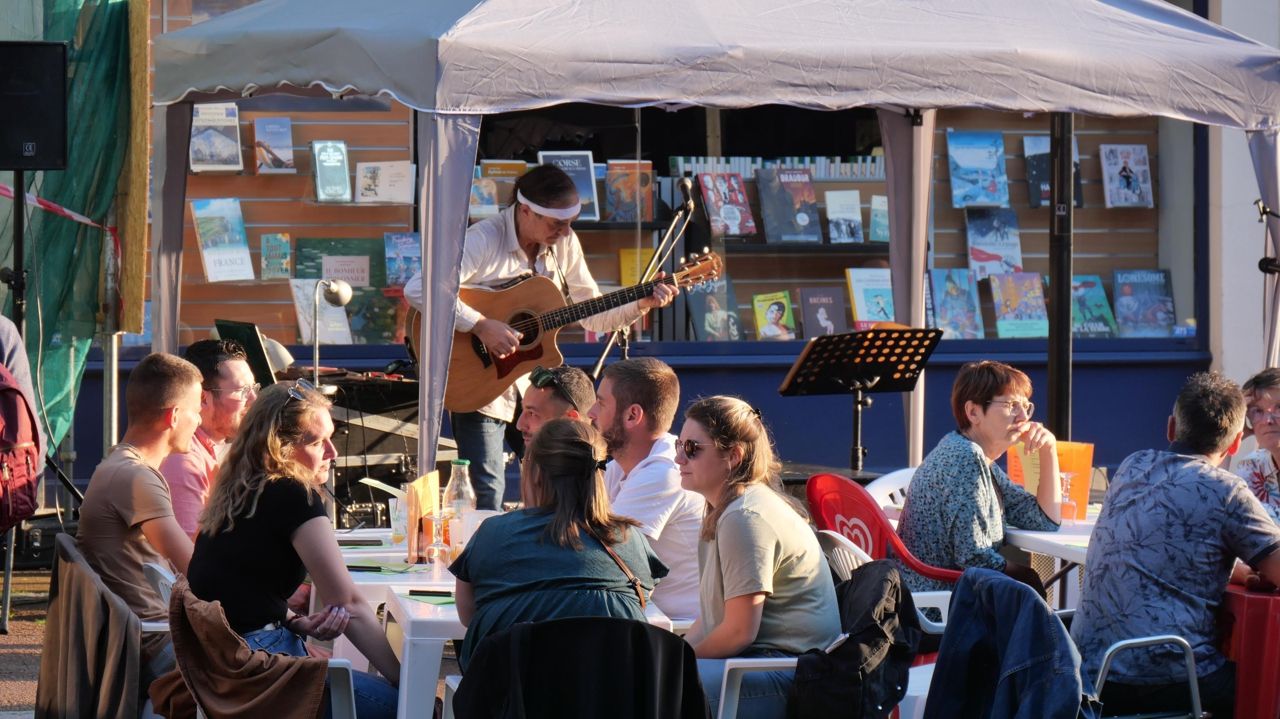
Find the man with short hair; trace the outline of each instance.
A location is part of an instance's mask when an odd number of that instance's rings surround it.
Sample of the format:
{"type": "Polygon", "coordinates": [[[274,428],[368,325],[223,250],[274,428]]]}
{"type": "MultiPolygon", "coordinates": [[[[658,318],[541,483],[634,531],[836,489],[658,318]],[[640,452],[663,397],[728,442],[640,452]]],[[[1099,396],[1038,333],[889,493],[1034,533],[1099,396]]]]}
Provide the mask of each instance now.
{"type": "Polygon", "coordinates": [[[596,395],[591,380],[585,372],[576,368],[562,365],[551,369],[538,367],[529,375],[530,383],[522,398],[522,410],[515,425],[523,437],[526,446],[543,424],[554,419],[567,418],[586,421],[586,412],[596,401],[596,395]]]}
{"type": "Polygon", "coordinates": [[[606,467],[605,481],[613,512],[637,520],[657,556],[671,570],[653,592],[653,601],[672,619],[697,619],[699,602],[699,572],[697,549],[706,504],[702,497],[681,487],[679,470],[675,462],[675,436],[669,433],[679,402],[679,381],[672,369],[659,359],[647,357],[618,361],[605,368],[597,394],[588,416],[605,438],[612,459],[606,467]]]}
{"type": "Polygon", "coordinates": [[[207,339],[192,343],[182,356],[199,370],[202,376],[201,421],[187,452],[170,454],[161,464],[160,470],[170,489],[175,519],[179,525],[193,540],[198,530],[198,520],[208,498],[221,456],[231,439],[238,433],[240,425],[260,389],[247,362],[247,354],[240,344],[232,340],[207,339]]]}
{"type": "MultiPolygon", "coordinates": [[[[167,621],[167,608],[144,576],[143,563],[171,564],[176,571],[185,574],[193,549],[192,541],[175,520],[168,486],[158,471],[161,461],[172,452],[187,452],[201,420],[201,375],[197,368],[185,360],[165,353],[153,353],[142,359],[129,375],[125,390],[128,426],[123,438],[93,472],[81,509],[77,537],[80,550],[110,590],[119,596],[142,621],[167,621]]],[[[174,667],[173,649],[165,634],[144,634],[142,640],[142,686],[174,667]]]]}
{"type": "MultiPolygon", "coordinates": [[[[1082,657],[1082,673],[1095,677],[1105,649],[1121,639],[1167,634],[1182,635],[1193,646],[1203,707],[1215,716],[1230,716],[1234,704],[1235,668],[1219,650],[1215,616],[1229,581],[1250,581],[1251,574],[1238,557],[1272,583],[1280,583],[1280,531],[1243,480],[1218,466],[1240,447],[1246,405],[1239,386],[1217,373],[1199,373],[1191,376],[1180,392],[1167,425],[1168,450],[1142,450],[1126,458],[1111,481],[1088,549],[1082,599],[1071,630],[1082,657]]],[[[1170,645],[1124,651],[1113,660],[1102,698],[1107,714],[1186,709],[1183,654],[1170,645]]]]}

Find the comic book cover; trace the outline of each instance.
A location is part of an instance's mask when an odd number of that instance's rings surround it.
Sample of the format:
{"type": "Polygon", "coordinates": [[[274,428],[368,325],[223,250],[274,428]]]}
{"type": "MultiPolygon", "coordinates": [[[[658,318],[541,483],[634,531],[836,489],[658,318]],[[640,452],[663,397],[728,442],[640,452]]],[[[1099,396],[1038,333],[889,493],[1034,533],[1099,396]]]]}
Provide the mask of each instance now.
{"type": "Polygon", "coordinates": [[[997,336],[1001,338],[1043,338],[1048,336],[1048,321],[1042,281],[1039,273],[1016,272],[990,275],[990,281],[996,320],[997,336]]]}
{"type": "Polygon", "coordinates": [[[1008,185],[1002,132],[961,131],[947,128],[948,158],[953,207],[1009,207],[1008,185]]]}
{"type": "Polygon", "coordinates": [[[853,330],[865,330],[880,322],[893,322],[895,318],[890,268],[846,268],[846,278],[853,311],[853,330]]]}
{"type": "Polygon", "coordinates": [[[976,280],[980,281],[992,274],[1016,272],[1022,271],[1023,265],[1019,230],[1016,213],[1012,209],[1000,208],[969,208],[965,210],[969,255],[969,267],[974,273],[976,280]]]}
{"type": "Polygon", "coordinates": [[[756,227],[740,173],[702,173],[697,175],[705,210],[711,227],[713,237],[734,236],[752,236],[756,234],[756,227]]]}
{"type": "Polygon", "coordinates": [[[767,242],[797,242],[818,243],[822,241],[815,190],[809,169],[771,168],[756,169],[757,185],[767,242]]]}
{"type": "Polygon", "coordinates": [[[1118,337],[1167,337],[1172,335],[1176,319],[1170,274],[1168,270],[1158,269],[1115,270],[1113,277],[1114,308],[1118,337]]]}
{"type": "Polygon", "coordinates": [[[1096,275],[1075,275],[1072,279],[1072,324],[1074,337],[1087,338],[1103,338],[1116,336],[1117,326],[1100,277],[1096,275]]]}
{"type": "Polygon", "coordinates": [[[1146,145],[1119,145],[1101,144],[1099,148],[1103,179],[1105,203],[1106,208],[1131,207],[1154,208],[1154,201],[1150,165],[1146,145]]]}
{"type": "Polygon", "coordinates": [[[789,290],[753,295],[752,300],[757,332],[756,340],[791,340],[797,338],[796,326],[792,310],[789,290]]]}
{"type": "Polygon", "coordinates": [[[846,333],[849,329],[847,318],[848,310],[844,291],[837,287],[800,288],[800,304],[803,321],[803,337],[810,338],[826,335],[846,333]]]}
{"type": "Polygon", "coordinates": [[[934,313],[934,326],[943,330],[943,339],[982,339],[984,335],[983,318],[980,310],[978,288],[972,272],[966,269],[933,269],[930,274],[934,313]]]}
{"type": "Polygon", "coordinates": [[[605,182],[605,221],[614,222],[646,222],[654,220],[654,197],[655,179],[651,161],[617,160],[608,160],[605,182]]]}
{"type": "Polygon", "coordinates": [[[682,291],[687,300],[692,331],[692,337],[699,341],[736,341],[742,339],[743,335],[734,291],[731,279],[726,274],[720,278],[692,286],[682,291]]]}

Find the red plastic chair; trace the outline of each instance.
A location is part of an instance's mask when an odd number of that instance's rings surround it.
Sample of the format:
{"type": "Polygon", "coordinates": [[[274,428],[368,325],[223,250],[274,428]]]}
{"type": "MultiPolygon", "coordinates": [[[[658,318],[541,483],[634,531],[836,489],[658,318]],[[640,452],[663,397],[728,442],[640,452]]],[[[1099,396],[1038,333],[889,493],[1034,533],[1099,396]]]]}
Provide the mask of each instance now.
{"type": "Polygon", "coordinates": [[[818,529],[835,531],[847,538],[874,559],[887,559],[890,553],[910,569],[927,578],[952,583],[958,581],[963,572],[928,565],[915,558],[905,546],[876,500],[862,487],[848,478],[833,474],[824,473],[811,476],[807,484],[807,496],[810,512],[818,529]]]}

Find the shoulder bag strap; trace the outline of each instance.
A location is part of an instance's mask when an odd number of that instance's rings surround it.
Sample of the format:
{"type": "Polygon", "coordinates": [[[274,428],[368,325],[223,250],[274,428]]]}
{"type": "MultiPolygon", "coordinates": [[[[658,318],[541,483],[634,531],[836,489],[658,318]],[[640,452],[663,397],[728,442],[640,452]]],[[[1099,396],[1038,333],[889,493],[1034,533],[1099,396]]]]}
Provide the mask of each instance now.
{"type": "Polygon", "coordinates": [[[584,531],[598,541],[622,571],[626,577],[628,582],[637,594],[642,611],[646,608],[647,603],[643,587],[640,580],[635,576],[628,566],[609,544],[605,542],[591,530],[584,527],[584,531]]]}

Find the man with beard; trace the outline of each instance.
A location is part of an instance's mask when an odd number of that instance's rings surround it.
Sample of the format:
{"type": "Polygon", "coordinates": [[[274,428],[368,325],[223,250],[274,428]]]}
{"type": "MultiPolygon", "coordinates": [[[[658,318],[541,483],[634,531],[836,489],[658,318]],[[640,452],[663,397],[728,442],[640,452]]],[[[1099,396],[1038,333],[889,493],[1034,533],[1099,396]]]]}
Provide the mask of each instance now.
{"type": "Polygon", "coordinates": [[[553,419],[566,418],[586,421],[586,412],[596,401],[595,391],[588,375],[580,369],[563,365],[552,369],[537,367],[529,374],[530,385],[522,397],[522,410],[518,418],[516,425],[527,445],[543,424],[553,419]]]}
{"type": "MultiPolygon", "coordinates": [[[[93,473],[81,509],[77,539],[80,551],[110,590],[119,596],[142,621],[168,621],[168,610],[143,573],[144,563],[168,564],[185,575],[194,545],[175,519],[169,489],[157,467],[171,452],[187,453],[201,421],[201,372],[189,362],[170,354],[154,353],[145,357],[130,373],[125,390],[128,427],[121,443],[114,446],[93,473]]],[[[151,681],[175,667],[173,649],[166,634],[143,634],[140,686],[147,687],[151,681]]]]}
{"type": "Polygon", "coordinates": [[[199,515],[203,510],[218,468],[219,459],[238,431],[242,421],[260,389],[247,362],[247,355],[242,346],[235,341],[210,339],[198,341],[190,345],[183,356],[199,370],[203,378],[200,409],[201,421],[188,451],[169,455],[161,464],[160,471],[169,486],[175,519],[188,536],[195,537],[199,515]]]}
{"type": "Polygon", "coordinates": [[[605,368],[595,403],[587,414],[605,438],[612,459],[607,466],[604,479],[613,512],[636,520],[660,560],[671,570],[654,591],[652,599],[671,619],[690,620],[697,618],[699,602],[698,540],[706,503],[700,495],[683,489],[675,459],[676,436],[669,433],[679,401],[679,381],[671,368],[658,359],[648,357],[622,360],[605,368]]]}

